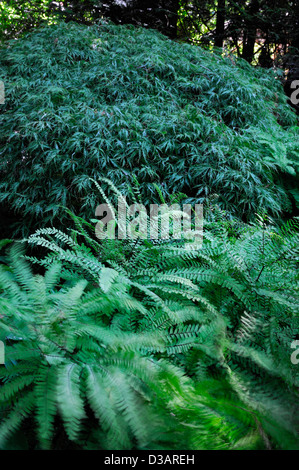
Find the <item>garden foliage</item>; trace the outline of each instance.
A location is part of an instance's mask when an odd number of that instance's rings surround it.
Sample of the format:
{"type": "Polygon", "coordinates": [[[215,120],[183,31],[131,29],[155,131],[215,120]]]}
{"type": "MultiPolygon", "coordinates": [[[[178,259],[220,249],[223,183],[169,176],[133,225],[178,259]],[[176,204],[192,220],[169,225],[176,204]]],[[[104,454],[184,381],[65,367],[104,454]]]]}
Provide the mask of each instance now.
{"type": "Polygon", "coordinates": [[[281,217],[294,210],[299,199],[296,187],[298,164],[298,126],[274,72],[251,68],[246,62],[167,39],[157,32],[103,22],[89,27],[68,22],[37,29],[26,36],[1,46],[0,79],[5,82],[6,101],[0,108],[0,202],[10,238],[26,235],[26,239],[0,241],[0,340],[5,344],[5,365],[0,367],[0,449],[298,449],[299,414],[298,405],[299,376],[298,365],[291,360],[293,343],[299,338],[298,303],[298,217],[283,223],[281,217]],[[122,240],[96,239],[94,209],[103,201],[117,207],[116,197],[126,197],[127,203],[204,203],[204,233],[202,249],[186,249],[182,240],[122,240]]]}
{"type": "Polygon", "coordinates": [[[291,345],[298,333],[298,305],[297,288],[298,238],[295,222],[278,229],[266,218],[259,218],[252,226],[229,222],[219,207],[213,205],[206,213],[204,244],[201,250],[187,250],[175,240],[97,240],[94,235],[94,225],[71,214],[75,226],[68,234],[54,228],[40,229],[27,240],[31,246],[45,249],[45,258],[25,256],[20,243],[10,249],[0,269],[1,340],[6,343],[6,368],[0,369],[2,383],[0,405],[3,418],[0,427],[0,447],[15,445],[16,435],[29,448],[102,448],[117,449],[142,448],[201,449],[294,449],[298,447],[298,366],[291,362],[291,345]],[[29,262],[46,272],[34,275],[29,262]]]}
{"type": "Polygon", "coordinates": [[[102,23],[91,27],[67,23],[37,29],[20,40],[12,41],[1,48],[0,61],[0,78],[6,85],[6,103],[0,107],[0,202],[10,218],[15,212],[15,230],[28,234],[33,228],[66,222],[61,206],[65,206],[78,215],[91,215],[99,201],[89,178],[109,177],[124,192],[133,175],[138,179],[144,203],[153,203],[156,196],[152,183],[158,183],[166,199],[174,193],[187,193],[186,201],[203,202],[209,195],[218,194],[218,205],[231,213],[250,220],[260,208],[274,215],[291,209],[298,196],[294,183],[298,166],[298,129],[295,115],[288,105],[281,85],[274,72],[251,67],[247,62],[208,52],[198,47],[171,41],[155,31],[102,23]]]}

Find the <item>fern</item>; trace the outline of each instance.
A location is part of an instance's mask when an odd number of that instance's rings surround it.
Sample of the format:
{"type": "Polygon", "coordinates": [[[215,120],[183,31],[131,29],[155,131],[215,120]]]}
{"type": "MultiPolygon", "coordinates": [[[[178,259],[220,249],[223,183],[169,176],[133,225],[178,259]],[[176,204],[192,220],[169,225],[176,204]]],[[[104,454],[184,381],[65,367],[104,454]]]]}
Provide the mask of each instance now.
{"type": "MultiPolygon", "coordinates": [[[[164,363],[171,376],[166,375],[168,383],[161,382],[161,377],[150,382],[156,393],[157,385],[165,400],[165,385],[176,394],[163,406],[177,417],[182,414],[172,407],[186,404],[186,414],[177,425],[191,446],[198,448],[245,448],[296,448],[298,424],[297,416],[298,372],[290,360],[291,351],[290,346],[298,331],[298,307],[297,286],[298,240],[296,220],[278,228],[268,217],[259,216],[254,224],[249,225],[227,220],[223,211],[216,206],[210,206],[206,212],[205,235],[202,250],[187,251],[172,240],[159,241],[149,240],[95,240],[92,226],[77,220],[76,230],[70,232],[72,242],[53,229],[43,229],[28,239],[30,245],[48,247],[52,253],[42,260],[32,259],[54,271],[55,263],[62,263],[61,273],[66,283],[76,283],[75,292],[86,292],[83,305],[75,309],[71,318],[76,326],[76,334],[67,342],[93,352],[96,344],[105,344],[105,353],[97,366],[111,364],[108,353],[111,349],[111,363],[120,364],[123,358],[114,355],[120,352],[136,355],[134,361],[144,361],[150,367],[159,368],[164,363]],[[204,413],[208,424],[199,427],[192,439],[187,430],[198,414],[204,413]],[[219,398],[214,398],[207,388],[217,382],[219,398]],[[207,435],[215,426],[219,431],[213,443],[207,435]],[[206,392],[197,392],[206,384],[206,392]],[[87,317],[93,320],[94,324],[86,321],[87,317]],[[78,320],[81,314],[85,324],[78,320]]],[[[124,398],[115,392],[115,408],[109,419],[114,423],[124,414],[128,420],[127,440],[114,445],[128,446],[131,433],[131,421],[139,408],[128,389],[128,409],[123,408],[124,398]]],[[[104,413],[102,404],[97,405],[89,385],[90,402],[96,416],[104,413]]],[[[87,370],[89,384],[96,380],[98,391],[102,386],[106,371],[101,371],[101,377],[96,378],[87,370]]],[[[142,427],[139,420],[136,426],[140,446],[151,446],[141,431],[142,427]]],[[[125,380],[120,373],[115,383],[125,380]]],[[[88,364],[88,356],[85,351],[83,362],[88,364]]],[[[103,419],[106,423],[109,416],[103,415],[103,419]]],[[[127,390],[127,381],[123,386],[127,390]]]]}

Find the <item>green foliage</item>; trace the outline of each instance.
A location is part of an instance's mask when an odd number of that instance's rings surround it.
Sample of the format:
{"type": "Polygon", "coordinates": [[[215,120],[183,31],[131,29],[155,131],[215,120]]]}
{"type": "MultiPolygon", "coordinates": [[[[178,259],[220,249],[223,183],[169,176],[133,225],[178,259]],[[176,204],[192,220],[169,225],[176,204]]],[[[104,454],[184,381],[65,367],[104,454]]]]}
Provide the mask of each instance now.
{"type": "Polygon", "coordinates": [[[102,23],[92,27],[62,23],[36,30],[23,38],[1,47],[0,76],[6,87],[6,103],[0,107],[0,156],[0,202],[9,214],[16,213],[15,230],[27,234],[34,228],[67,223],[65,214],[59,206],[63,205],[80,216],[90,217],[99,201],[89,178],[109,177],[126,194],[126,184],[136,175],[144,202],[155,202],[154,182],[158,184],[165,198],[169,199],[174,192],[188,194],[188,202],[202,202],[215,193],[219,196],[219,205],[230,213],[249,218],[262,209],[274,215],[291,208],[290,202],[295,196],[286,190],[282,181],[287,175],[294,178],[298,165],[298,129],[295,116],[286,104],[282,88],[272,72],[253,68],[240,59],[235,66],[231,60],[190,45],[171,42],[158,32],[102,23]]]}
{"type": "Polygon", "coordinates": [[[144,352],[165,349],[165,338],[158,332],[135,334],[123,331],[116,325],[110,325],[113,312],[126,316],[145,308],[130,296],[125,281],[117,281],[109,294],[98,288],[93,288],[84,280],[58,283],[60,279],[61,265],[56,263],[47,270],[44,276],[33,274],[22,258],[20,250],[16,245],[11,252],[9,260],[11,268],[2,267],[0,272],[1,300],[1,337],[6,343],[6,368],[1,368],[0,375],[3,382],[1,389],[1,408],[0,445],[2,449],[8,436],[18,429],[26,418],[34,416],[39,445],[43,448],[50,448],[52,436],[57,430],[55,415],[59,412],[68,440],[79,442],[81,446],[92,446],[93,441],[98,448],[130,448],[134,444],[140,446],[149,441],[154,426],[155,432],[159,431],[159,423],[153,414],[154,407],[160,402],[160,415],[165,400],[162,396],[179,387],[180,373],[161,360],[156,360],[144,352]],[[79,436],[83,424],[88,429],[79,436]]]}
{"type": "Polygon", "coordinates": [[[27,240],[30,245],[45,248],[49,251],[45,258],[26,257],[46,270],[44,275],[33,275],[18,246],[14,245],[0,270],[1,339],[6,343],[6,368],[0,369],[2,381],[0,406],[5,419],[0,429],[0,443],[2,448],[17,428],[24,429],[27,420],[35,420],[39,445],[43,448],[65,446],[67,441],[84,448],[250,449],[274,448],[298,449],[298,366],[291,363],[291,344],[298,334],[298,238],[295,221],[278,230],[268,217],[260,216],[252,226],[229,221],[218,206],[211,205],[206,209],[204,242],[201,250],[187,250],[174,240],[96,240],[93,225],[71,214],[76,227],[67,234],[52,228],[39,230],[27,240]]]}
{"type": "Polygon", "coordinates": [[[26,1],[18,0],[14,1],[10,0],[3,0],[0,4],[0,41],[10,38],[15,38],[26,31],[39,25],[42,20],[49,19],[49,0],[36,0],[26,1]]]}
{"type": "MultiPolygon", "coordinates": [[[[2,417],[0,428],[0,447],[4,448],[9,437],[14,435],[19,428],[24,429],[24,421],[29,420],[30,426],[29,438],[35,443],[33,448],[49,448],[62,439],[64,447],[68,440],[83,448],[107,448],[116,449],[162,445],[166,435],[173,446],[182,448],[187,444],[188,428],[177,420],[173,411],[182,413],[181,406],[193,403],[193,418],[203,418],[205,425],[201,432],[206,437],[199,447],[226,446],[235,425],[228,422],[226,430],[222,430],[218,439],[207,438],[211,429],[220,431],[223,421],[211,407],[211,403],[200,403],[191,385],[180,370],[162,357],[167,351],[167,329],[160,327],[158,331],[148,328],[138,332],[126,331],[140,313],[149,313],[144,305],[129,294],[126,279],[116,281],[111,289],[100,289],[101,277],[97,288],[93,288],[84,280],[58,284],[62,265],[54,262],[43,276],[39,275],[33,276],[28,266],[22,259],[20,249],[15,246],[11,251],[9,258],[10,269],[2,266],[0,273],[1,298],[1,339],[6,341],[6,368],[0,368],[0,376],[2,381],[0,405],[2,417]]],[[[189,338],[196,335],[196,328],[188,328],[185,333],[189,338]]],[[[246,435],[242,426],[237,435],[246,435]]],[[[190,420],[190,415],[185,413],[184,418],[190,420]]]]}
{"type": "Polygon", "coordinates": [[[197,47],[171,42],[155,31],[114,26],[103,22],[91,27],[62,23],[39,29],[21,39],[1,46],[0,77],[6,84],[6,101],[0,108],[0,203],[10,218],[15,212],[15,224],[10,223],[8,233],[27,234],[39,229],[25,241],[29,248],[26,255],[23,243],[0,242],[0,340],[5,343],[5,366],[0,367],[0,448],[105,449],[298,449],[298,396],[299,382],[298,365],[291,363],[291,343],[298,338],[298,224],[296,218],[281,226],[272,218],[298,204],[298,128],[274,73],[251,68],[246,62],[212,54],[197,47]],[[95,235],[94,209],[103,200],[116,206],[114,196],[126,196],[128,202],[205,202],[204,239],[202,249],[186,249],[182,240],[98,240],[95,235]]]}
{"type": "Polygon", "coordinates": [[[10,39],[15,39],[36,28],[42,24],[54,24],[61,19],[68,21],[70,20],[85,24],[90,24],[103,16],[102,3],[95,0],[72,0],[72,2],[54,2],[50,0],[2,0],[0,4],[0,42],[10,39]]]}

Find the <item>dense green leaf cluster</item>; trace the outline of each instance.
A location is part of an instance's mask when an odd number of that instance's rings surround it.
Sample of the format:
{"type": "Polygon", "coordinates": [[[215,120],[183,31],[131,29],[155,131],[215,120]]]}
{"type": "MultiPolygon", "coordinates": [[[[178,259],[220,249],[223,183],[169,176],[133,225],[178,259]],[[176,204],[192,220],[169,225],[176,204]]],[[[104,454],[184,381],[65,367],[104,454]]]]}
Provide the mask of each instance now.
{"type": "Polygon", "coordinates": [[[298,167],[298,129],[295,116],[287,104],[281,85],[272,72],[253,68],[244,61],[209,53],[198,47],[171,41],[154,31],[102,23],[92,27],[63,23],[35,30],[25,37],[1,47],[0,78],[6,85],[6,103],[0,106],[0,202],[8,213],[16,212],[16,229],[23,232],[53,223],[65,222],[65,217],[58,205],[66,206],[77,214],[86,216],[93,214],[98,198],[88,178],[108,177],[125,192],[127,182],[135,175],[140,183],[144,202],[156,202],[152,182],[158,183],[165,197],[180,192],[188,195],[188,201],[198,202],[213,194],[219,195],[219,205],[233,214],[249,218],[261,207],[273,214],[292,208],[289,199],[299,194],[287,192],[281,177],[294,178],[298,167]]]}
{"type": "Polygon", "coordinates": [[[299,413],[298,406],[299,366],[291,361],[292,345],[298,338],[298,225],[296,217],[280,228],[273,217],[291,209],[299,199],[296,183],[298,164],[298,127],[274,74],[250,67],[246,62],[210,53],[194,46],[172,42],[157,32],[103,23],[90,27],[64,23],[40,29],[1,48],[0,77],[5,83],[6,101],[0,108],[0,210],[16,220],[8,232],[31,234],[25,243],[18,242],[4,252],[9,239],[0,242],[0,339],[5,345],[5,366],[0,366],[0,448],[185,449],[298,449],[299,413]],[[143,203],[204,202],[204,235],[202,248],[188,249],[183,240],[120,240],[96,239],[94,208],[103,201],[117,207],[116,196],[143,203]]]}
{"type": "Polygon", "coordinates": [[[93,224],[72,215],[75,226],[68,234],[53,228],[40,229],[28,239],[29,244],[46,250],[47,256],[24,258],[18,245],[14,245],[0,267],[0,339],[6,343],[6,367],[0,369],[1,390],[0,407],[3,418],[0,428],[0,447],[11,446],[9,439],[26,432],[30,437],[24,444],[32,448],[65,448],[71,445],[81,448],[252,449],[274,448],[293,449],[298,448],[298,366],[291,362],[291,345],[298,333],[298,237],[295,223],[290,223],[280,230],[267,218],[260,218],[252,225],[228,221],[220,207],[211,205],[206,211],[203,249],[186,250],[179,241],[170,240],[96,240],[93,224]],[[28,260],[46,270],[45,274],[33,275],[28,260]]]}

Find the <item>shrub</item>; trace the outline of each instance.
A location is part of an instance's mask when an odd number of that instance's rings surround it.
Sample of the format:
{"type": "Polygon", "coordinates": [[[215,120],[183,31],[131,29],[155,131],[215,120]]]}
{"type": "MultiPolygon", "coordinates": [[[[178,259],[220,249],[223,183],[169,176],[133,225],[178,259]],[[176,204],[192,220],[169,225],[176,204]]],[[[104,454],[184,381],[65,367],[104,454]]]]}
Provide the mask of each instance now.
{"type": "Polygon", "coordinates": [[[249,218],[261,208],[273,214],[290,209],[290,194],[278,179],[278,174],[294,177],[298,164],[298,130],[295,116],[287,104],[282,88],[272,72],[255,69],[240,59],[235,65],[229,59],[194,46],[171,41],[154,31],[101,23],[92,27],[63,23],[35,30],[23,38],[1,47],[0,76],[6,87],[6,103],[0,107],[0,201],[8,216],[16,212],[15,228],[17,232],[27,233],[38,227],[66,222],[65,214],[59,206],[63,205],[79,215],[87,217],[93,213],[98,200],[89,178],[109,177],[125,193],[127,184],[133,176],[137,177],[145,203],[156,201],[152,183],[157,182],[166,198],[173,193],[187,193],[189,202],[201,202],[213,194],[219,195],[219,205],[230,213],[249,218]]]}

